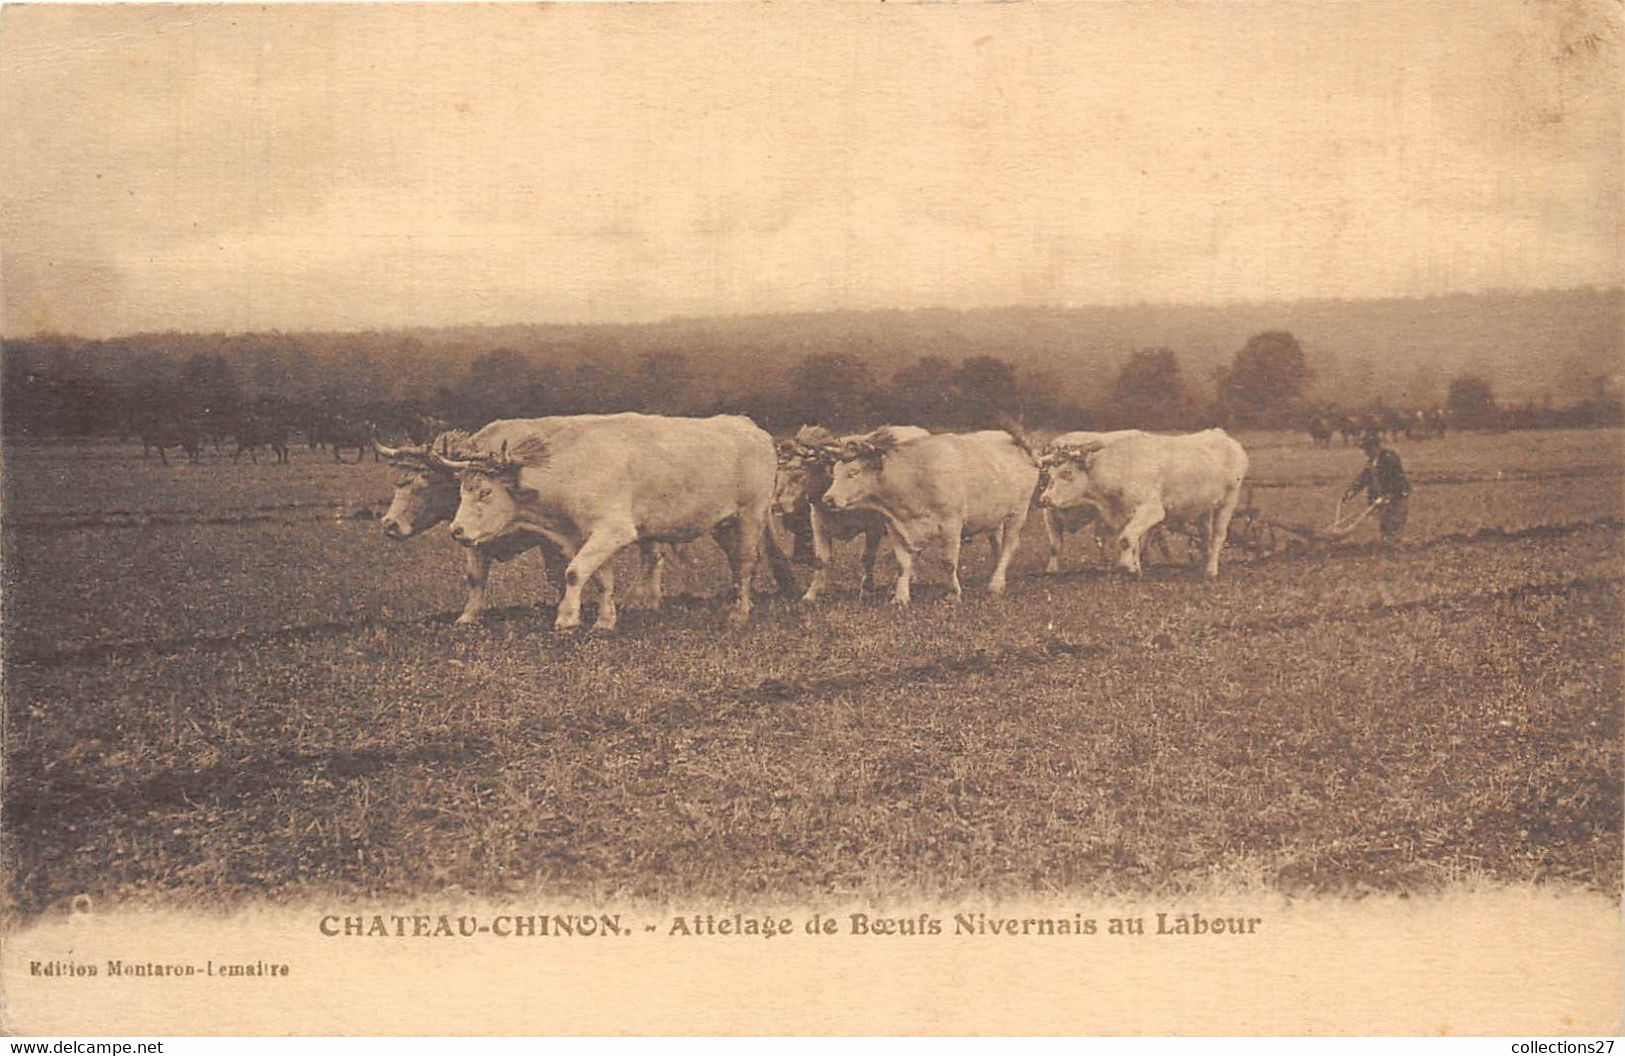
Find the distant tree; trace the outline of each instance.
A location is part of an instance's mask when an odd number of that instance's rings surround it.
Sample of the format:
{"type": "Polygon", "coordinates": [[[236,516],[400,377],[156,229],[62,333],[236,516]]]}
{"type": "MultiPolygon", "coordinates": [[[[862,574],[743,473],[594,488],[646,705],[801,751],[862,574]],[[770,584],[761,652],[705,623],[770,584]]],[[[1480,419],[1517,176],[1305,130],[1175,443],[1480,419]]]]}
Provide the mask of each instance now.
{"type": "Polygon", "coordinates": [[[1445,391],[1442,373],[1436,364],[1429,362],[1423,362],[1417,364],[1411,371],[1402,394],[1402,406],[1409,410],[1423,409],[1436,406],[1445,391]]]}
{"type": "Polygon", "coordinates": [[[791,368],[788,380],[789,392],[783,410],[788,416],[810,424],[821,424],[836,430],[854,429],[870,423],[878,390],[872,370],[866,362],[846,353],[825,353],[803,357],[791,368]]]}
{"type": "Polygon", "coordinates": [[[995,427],[1001,419],[1016,414],[1018,389],[1015,368],[1004,359],[983,355],[964,359],[955,375],[955,382],[964,425],[974,427],[995,427]]]}
{"type": "Polygon", "coordinates": [[[181,369],[177,383],[180,403],[185,412],[192,414],[204,413],[227,417],[235,415],[243,399],[238,374],[234,366],[220,355],[211,353],[198,353],[187,359],[181,369]]]}
{"type": "Polygon", "coordinates": [[[629,391],[631,387],[626,376],[611,363],[589,360],[576,365],[561,382],[563,413],[607,413],[628,410],[638,401],[629,391]]]}
{"type": "Polygon", "coordinates": [[[678,414],[688,409],[691,401],[691,388],[694,382],[694,369],[687,355],[679,351],[668,349],[659,349],[646,352],[639,358],[632,384],[632,395],[637,406],[646,412],[661,414],[678,414]]]}
{"type": "Polygon", "coordinates": [[[1296,406],[1308,383],[1310,374],[1302,347],[1294,336],[1285,331],[1268,331],[1254,335],[1236,355],[1221,380],[1224,387],[1222,398],[1238,421],[1251,424],[1278,424],[1296,413],[1296,406]]]}
{"type": "Polygon", "coordinates": [[[1479,428],[1493,424],[1497,411],[1493,388],[1488,380],[1479,375],[1462,375],[1450,381],[1446,402],[1452,421],[1460,427],[1479,428]]]}
{"type": "Polygon", "coordinates": [[[1171,429],[1189,427],[1197,416],[1194,402],[1186,389],[1177,355],[1167,348],[1149,348],[1136,351],[1122,366],[1113,385],[1108,417],[1121,426],[1154,429],[1171,429]]]}
{"type": "Polygon", "coordinates": [[[1068,401],[1064,394],[1064,387],[1060,377],[1055,371],[1043,369],[1021,371],[1018,381],[1016,399],[1015,417],[1026,426],[1032,428],[1059,428],[1068,430],[1088,427],[1083,411],[1068,401]]]}
{"type": "Polygon", "coordinates": [[[532,363],[523,355],[509,348],[499,348],[476,357],[470,366],[462,387],[466,408],[476,417],[489,421],[494,419],[532,416],[528,401],[536,376],[532,363]]]}
{"type": "Polygon", "coordinates": [[[957,402],[957,391],[955,385],[956,368],[952,362],[942,356],[928,355],[898,370],[892,377],[886,402],[885,416],[896,423],[929,426],[933,424],[947,425],[951,422],[957,402]]]}
{"type": "Polygon", "coordinates": [[[349,412],[361,406],[390,400],[394,397],[397,377],[373,352],[353,347],[334,359],[327,367],[323,394],[327,401],[349,412]]]}

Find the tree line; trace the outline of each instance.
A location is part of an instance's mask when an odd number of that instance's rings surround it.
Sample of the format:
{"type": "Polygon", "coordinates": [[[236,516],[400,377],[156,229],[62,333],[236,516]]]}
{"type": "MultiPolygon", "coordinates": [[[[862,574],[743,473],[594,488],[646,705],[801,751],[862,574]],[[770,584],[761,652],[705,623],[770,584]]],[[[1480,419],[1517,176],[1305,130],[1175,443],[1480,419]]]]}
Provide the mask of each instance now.
{"type": "MultiPolygon", "coordinates": [[[[452,373],[409,336],[386,357],[367,347],[318,355],[293,335],[244,335],[209,343],[192,334],[163,340],[84,342],[50,336],[5,342],[0,386],[0,424],[7,436],[134,436],[153,421],[275,420],[308,432],[318,421],[366,419],[400,435],[409,421],[429,419],[470,428],[498,418],[636,410],[667,414],[745,413],[775,432],[811,422],[849,431],[888,421],[945,429],[983,428],[1014,418],[1031,428],[1188,430],[1208,426],[1298,428],[1333,405],[1312,397],[1315,370],[1301,343],[1287,330],[1257,332],[1207,376],[1191,376],[1176,349],[1149,346],[1125,355],[1087,401],[1053,369],[1018,365],[1004,355],[965,349],[960,356],[924,353],[886,371],[868,348],[854,347],[806,351],[778,362],[716,362],[703,351],[665,345],[641,350],[564,348],[538,353],[503,346],[469,351],[463,370],[452,373]]],[[[1619,424],[1621,403],[1608,377],[1597,376],[1591,398],[1567,407],[1499,405],[1488,379],[1468,373],[1451,381],[1444,397],[1452,421],[1463,427],[1619,424]]]]}

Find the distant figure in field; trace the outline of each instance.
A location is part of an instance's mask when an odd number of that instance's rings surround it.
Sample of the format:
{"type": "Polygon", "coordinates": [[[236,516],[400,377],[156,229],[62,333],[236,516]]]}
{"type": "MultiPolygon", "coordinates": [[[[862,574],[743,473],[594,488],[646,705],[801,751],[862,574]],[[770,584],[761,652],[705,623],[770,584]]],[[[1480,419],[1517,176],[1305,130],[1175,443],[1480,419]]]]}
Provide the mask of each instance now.
{"type": "Polygon", "coordinates": [[[1399,454],[1383,445],[1378,435],[1374,432],[1366,435],[1360,444],[1368,462],[1344,494],[1344,500],[1352,499],[1364,488],[1370,501],[1382,501],[1379,517],[1382,541],[1386,545],[1394,545],[1407,520],[1409,487],[1399,454]]]}

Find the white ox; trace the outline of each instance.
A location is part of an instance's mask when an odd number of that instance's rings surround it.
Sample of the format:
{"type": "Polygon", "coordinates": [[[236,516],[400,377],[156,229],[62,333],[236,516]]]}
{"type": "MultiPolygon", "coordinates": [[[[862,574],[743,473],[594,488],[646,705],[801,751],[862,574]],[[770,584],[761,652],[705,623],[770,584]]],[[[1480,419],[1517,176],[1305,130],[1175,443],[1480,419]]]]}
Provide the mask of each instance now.
{"type": "Polygon", "coordinates": [[[460,472],[461,501],[452,525],[452,537],[467,546],[482,546],[518,530],[542,536],[560,548],[568,562],[555,628],[565,630],[579,626],[581,591],[586,580],[596,576],[604,593],[595,628],[610,631],[616,624],[613,569],[606,563],[620,550],[635,543],[686,542],[710,532],[727,554],[739,597],[731,618],[737,624],[749,619],[751,581],[764,540],[781,592],[794,591],[794,580],[787,561],[766,533],[776,462],[771,436],[744,417],[676,418],[627,413],[583,418],[543,431],[524,421],[495,421],[475,434],[468,443],[483,454],[460,460],[439,460],[460,472]]]}
{"type": "Polygon", "coordinates": [[[1248,458],[1241,445],[1218,428],[1187,435],[1126,437],[1110,443],[1065,448],[1052,444],[1052,455],[1058,457],[1039,500],[1046,509],[1066,510],[1093,505],[1103,521],[1118,533],[1118,565],[1139,575],[1141,543],[1148,530],[1167,519],[1197,526],[1207,546],[1205,573],[1210,579],[1218,575],[1218,562],[1248,467],[1248,458]]]}
{"type": "Polygon", "coordinates": [[[964,434],[940,434],[901,441],[883,429],[848,445],[833,469],[833,480],[822,500],[826,508],[837,511],[870,511],[884,517],[900,572],[892,599],[899,605],[909,604],[914,556],[935,539],[946,547],[954,597],[963,594],[957,570],[962,542],[966,537],[987,534],[996,556],[988,587],[990,593],[1003,593],[1008,566],[1017,548],[1038,478],[1038,468],[1024,442],[1008,431],[987,431],[964,434]]]}
{"type": "MultiPolygon", "coordinates": [[[[1046,573],[1058,573],[1061,566],[1061,553],[1067,535],[1100,523],[1097,508],[1086,504],[1064,510],[1047,507],[1043,507],[1043,519],[1050,550],[1046,573]]],[[[1102,432],[1075,431],[1062,434],[1052,439],[1040,453],[1039,462],[1046,482],[1052,467],[1064,459],[1060,452],[1088,447],[1104,446],[1124,438],[1149,435],[1142,430],[1128,429],[1102,432]]],[[[1097,528],[1097,549],[1103,549],[1097,528]]]]}
{"type": "MultiPolygon", "coordinates": [[[[832,481],[832,465],[846,444],[861,441],[863,433],[840,438],[820,426],[804,426],[792,440],[781,442],[778,448],[778,472],[775,485],[775,504],[779,513],[794,524],[806,515],[814,565],[812,580],[801,600],[814,603],[827,587],[828,570],[835,541],[847,542],[861,534],[864,538],[862,593],[874,590],[874,570],[879,547],[887,532],[885,517],[871,510],[838,511],[822,507],[819,502],[832,481]]],[[[899,442],[931,435],[926,429],[910,426],[884,426],[885,430],[899,442]]]]}
{"type": "MultiPolygon", "coordinates": [[[[457,473],[432,456],[433,451],[447,456],[465,446],[471,437],[464,431],[447,431],[436,436],[430,443],[391,448],[373,439],[374,450],[388,461],[394,472],[392,500],[380,523],[385,536],[393,541],[407,540],[455,517],[461,500],[457,473]]],[[[564,588],[562,551],[544,536],[517,531],[482,545],[465,547],[465,583],[469,592],[462,612],[456,622],[461,625],[476,623],[484,613],[490,568],[493,562],[505,562],[537,549],[544,560],[544,574],[562,596],[564,588]]],[[[645,588],[655,605],[659,605],[664,557],[647,542],[643,550],[645,588]]],[[[574,420],[567,416],[528,420],[540,431],[574,420]]]]}

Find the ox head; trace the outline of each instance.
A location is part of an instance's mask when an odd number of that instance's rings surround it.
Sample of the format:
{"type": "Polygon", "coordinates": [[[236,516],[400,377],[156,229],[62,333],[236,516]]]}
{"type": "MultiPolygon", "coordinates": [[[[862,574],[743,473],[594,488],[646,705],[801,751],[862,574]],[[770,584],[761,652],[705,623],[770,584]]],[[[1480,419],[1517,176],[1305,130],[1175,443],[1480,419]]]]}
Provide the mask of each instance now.
{"type": "Polygon", "coordinates": [[[452,537],[458,542],[472,547],[484,544],[513,531],[525,503],[535,498],[535,492],[519,483],[522,468],[545,462],[546,446],[540,439],[523,440],[511,453],[506,441],[496,453],[474,452],[463,458],[435,457],[440,466],[456,471],[460,490],[458,507],[451,526],[452,537]]]}
{"type": "Polygon", "coordinates": [[[863,436],[846,440],[835,456],[831,469],[831,481],[821,500],[823,506],[837,511],[855,508],[874,498],[880,487],[887,455],[902,442],[889,428],[883,427],[863,436]]]}
{"type": "Polygon", "coordinates": [[[382,445],[374,435],[372,442],[375,451],[389,462],[394,473],[393,490],[390,507],[380,522],[386,537],[399,540],[414,536],[455,515],[459,500],[459,488],[454,471],[443,467],[434,456],[434,447],[438,445],[443,452],[449,451],[450,445],[467,437],[465,433],[444,433],[433,444],[407,445],[393,448],[382,445]]]}
{"type": "Polygon", "coordinates": [[[842,450],[832,433],[820,426],[803,426],[792,439],[778,441],[776,446],[778,461],[774,493],[775,508],[784,516],[795,516],[820,499],[830,482],[830,466],[842,450]]]}
{"type": "Polygon", "coordinates": [[[1044,451],[1038,459],[1040,470],[1040,489],[1037,503],[1043,507],[1061,510],[1092,504],[1089,474],[1093,459],[1105,445],[1099,444],[1052,446],[1044,451]]]}

